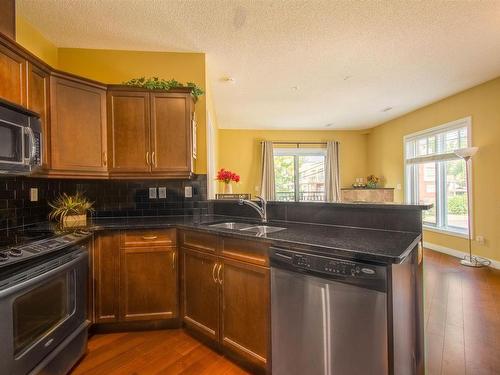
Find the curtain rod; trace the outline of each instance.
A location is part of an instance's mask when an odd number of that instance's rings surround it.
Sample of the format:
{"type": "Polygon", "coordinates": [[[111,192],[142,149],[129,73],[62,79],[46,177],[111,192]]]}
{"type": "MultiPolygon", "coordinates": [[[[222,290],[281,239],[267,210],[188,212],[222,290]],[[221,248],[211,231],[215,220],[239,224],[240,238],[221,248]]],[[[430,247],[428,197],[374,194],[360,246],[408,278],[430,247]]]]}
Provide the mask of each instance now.
{"type": "MultiPolygon", "coordinates": [[[[285,141],[270,141],[274,144],[286,144],[305,145],[310,144],[321,145],[325,145],[328,143],[326,142],[295,142],[289,141],[291,142],[285,141]]],[[[265,142],[263,141],[259,142],[261,143],[261,144],[265,142]]]]}

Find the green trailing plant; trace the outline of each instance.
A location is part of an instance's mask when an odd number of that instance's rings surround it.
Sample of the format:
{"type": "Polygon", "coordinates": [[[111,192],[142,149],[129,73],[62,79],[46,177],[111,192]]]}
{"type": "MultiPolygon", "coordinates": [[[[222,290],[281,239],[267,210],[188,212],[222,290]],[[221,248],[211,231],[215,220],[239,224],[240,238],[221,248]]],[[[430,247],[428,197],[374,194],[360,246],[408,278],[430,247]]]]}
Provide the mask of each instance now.
{"type": "Polygon", "coordinates": [[[191,89],[191,93],[196,101],[197,101],[199,97],[205,94],[205,91],[194,83],[192,82],[188,82],[184,84],[174,79],[167,80],[157,77],[152,77],[148,78],[144,77],[134,78],[127,81],[123,82],[124,85],[143,88],[151,90],[168,90],[181,87],[187,87],[191,89]]]}
{"type": "Polygon", "coordinates": [[[81,192],[78,192],[74,195],[69,195],[65,193],[62,194],[53,201],[48,203],[52,209],[49,215],[49,220],[56,220],[62,222],[65,217],[73,215],[85,215],[89,212],[94,212],[93,205],[94,203],[88,200],[81,192]]]}

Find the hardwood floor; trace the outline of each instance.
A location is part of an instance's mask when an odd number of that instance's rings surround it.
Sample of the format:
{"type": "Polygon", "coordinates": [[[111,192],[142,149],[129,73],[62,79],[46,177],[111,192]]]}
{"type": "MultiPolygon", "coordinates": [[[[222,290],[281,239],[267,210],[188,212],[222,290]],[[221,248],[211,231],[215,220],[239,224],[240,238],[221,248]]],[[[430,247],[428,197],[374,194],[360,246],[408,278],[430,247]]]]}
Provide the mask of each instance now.
{"type": "Polygon", "coordinates": [[[424,286],[426,354],[427,374],[451,374],[455,375],[466,374],[482,375],[487,374],[500,374],[500,271],[488,268],[474,269],[460,266],[458,259],[432,251],[426,251],[424,261],[424,286]]]}
{"type": "MultiPolygon", "coordinates": [[[[459,266],[457,259],[446,255],[426,250],[424,261],[425,295],[426,363],[426,375],[447,374],[453,375],[466,374],[480,375],[487,374],[500,374],[500,271],[489,269],[472,269],[459,266]]],[[[90,339],[88,353],[71,374],[103,375],[182,374],[219,375],[248,374],[244,370],[192,338],[181,330],[167,330],[163,331],[137,332],[95,335],[90,339]]]]}

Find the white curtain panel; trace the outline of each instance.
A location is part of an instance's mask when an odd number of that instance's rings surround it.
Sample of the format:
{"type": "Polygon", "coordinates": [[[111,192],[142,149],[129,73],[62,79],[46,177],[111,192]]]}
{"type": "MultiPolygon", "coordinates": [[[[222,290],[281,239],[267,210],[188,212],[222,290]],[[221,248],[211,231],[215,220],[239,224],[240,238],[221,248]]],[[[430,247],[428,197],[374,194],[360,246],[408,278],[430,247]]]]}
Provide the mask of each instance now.
{"type": "Polygon", "coordinates": [[[340,176],[339,153],[339,142],[333,141],[327,141],[327,150],[325,170],[325,178],[326,200],[328,202],[340,202],[341,198],[340,191],[340,176]]]}
{"type": "Polygon", "coordinates": [[[275,200],[275,184],[274,161],[273,146],[273,142],[269,141],[262,142],[262,166],[261,191],[260,195],[267,200],[275,200]]]}

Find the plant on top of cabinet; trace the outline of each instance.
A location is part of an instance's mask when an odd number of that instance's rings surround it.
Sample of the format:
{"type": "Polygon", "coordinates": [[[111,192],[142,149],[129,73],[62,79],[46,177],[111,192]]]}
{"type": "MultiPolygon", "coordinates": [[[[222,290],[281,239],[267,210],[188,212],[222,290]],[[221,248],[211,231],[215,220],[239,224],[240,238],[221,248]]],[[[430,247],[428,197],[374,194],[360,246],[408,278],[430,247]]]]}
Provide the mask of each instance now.
{"type": "Polygon", "coordinates": [[[192,82],[188,82],[184,84],[174,79],[167,80],[157,77],[145,78],[144,76],[139,78],[134,78],[128,81],[123,82],[124,85],[143,88],[151,90],[163,90],[168,91],[175,88],[184,87],[191,88],[191,93],[196,103],[200,95],[201,96],[204,95],[205,91],[194,83],[192,82]]]}

